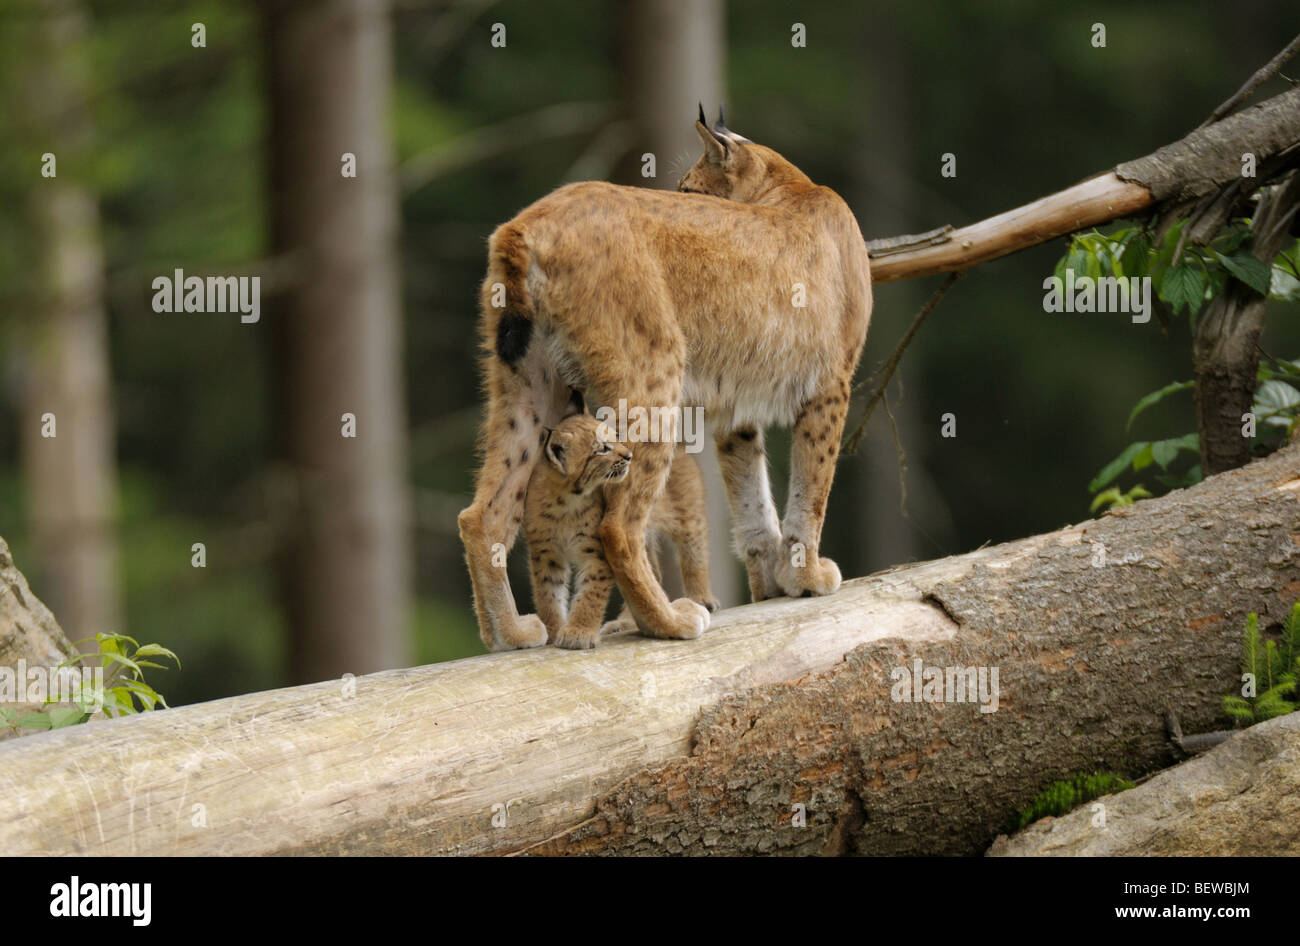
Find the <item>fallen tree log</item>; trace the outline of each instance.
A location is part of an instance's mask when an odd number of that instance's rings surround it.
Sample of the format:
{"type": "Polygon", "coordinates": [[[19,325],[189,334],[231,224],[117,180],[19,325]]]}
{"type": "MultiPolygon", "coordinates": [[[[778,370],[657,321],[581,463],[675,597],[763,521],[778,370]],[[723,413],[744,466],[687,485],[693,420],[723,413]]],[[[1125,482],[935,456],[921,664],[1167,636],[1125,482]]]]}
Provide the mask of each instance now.
{"type": "Polygon", "coordinates": [[[1058,818],[1044,818],[1011,837],[999,837],[988,853],[992,856],[1300,856],[1300,713],[1294,713],[1248,728],[1199,757],[1162,772],[1133,789],[1105,797],[1058,818]],[[1103,804],[1104,820],[1096,817],[1093,804],[1103,804]]]}
{"type": "Polygon", "coordinates": [[[906,236],[869,241],[873,284],[963,270],[1065,235],[1125,217],[1167,202],[1181,203],[1209,195],[1227,183],[1242,179],[1243,155],[1249,152],[1259,166],[1300,142],[1300,90],[1300,86],[1197,130],[1149,155],[1123,164],[1051,195],[963,228],[930,231],[915,238],[911,247],[906,236]]]}
{"type": "Polygon", "coordinates": [[[643,853],[982,853],[1012,814],[1053,778],[1102,767],[1136,775],[1173,762],[1163,717],[1170,704],[1188,733],[1216,727],[1222,695],[1237,687],[1242,623],[1250,610],[1269,628],[1300,594],[1300,446],[1192,487],[1048,534],[852,581],[828,598],[771,601],[726,611],[693,643],[614,637],[587,654],[543,648],[268,692],[76,727],[0,746],[0,851],[6,854],[643,853]],[[990,700],[931,702],[899,679],[922,668],[972,668],[990,700]]]}

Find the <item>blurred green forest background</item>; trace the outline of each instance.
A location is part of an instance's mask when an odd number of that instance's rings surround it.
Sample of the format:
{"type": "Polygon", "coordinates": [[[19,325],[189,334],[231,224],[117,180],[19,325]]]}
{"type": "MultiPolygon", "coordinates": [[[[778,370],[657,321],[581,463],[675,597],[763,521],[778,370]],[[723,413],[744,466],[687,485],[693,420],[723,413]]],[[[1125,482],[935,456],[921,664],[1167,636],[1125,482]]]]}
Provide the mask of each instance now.
{"type": "MultiPolygon", "coordinates": [[[[185,666],[154,681],[173,704],[280,686],[291,680],[289,623],[271,558],[275,498],[265,481],[277,450],[272,302],[258,325],[215,313],[154,313],[149,283],[158,275],[232,272],[267,258],[273,237],[264,20],[258,3],[86,0],[87,29],[72,50],[83,76],[93,140],[82,160],[61,156],[59,170],[97,195],[103,246],[112,427],[120,492],[115,520],[122,606],[118,631],[175,649],[185,666]],[[191,567],[192,543],[207,544],[207,567],[191,567]],[[206,47],[191,46],[191,24],[206,25],[206,47]]],[[[750,0],[726,4],[722,65],[729,127],[776,149],[849,200],[868,239],[972,222],[1065,186],[1185,135],[1297,32],[1295,0],[1036,3],[795,4],[750,0]],[[957,177],[940,176],[942,154],[957,155],[957,177]],[[791,47],[793,22],[806,24],[807,47],[791,47]],[[1107,26],[1106,48],[1090,44],[1095,22],[1107,26]]],[[[410,659],[422,664],[481,653],[454,516],[469,498],[478,410],[476,300],[489,232],[524,206],[573,177],[616,177],[625,154],[614,143],[626,100],[626,3],[400,2],[394,6],[389,126],[399,174],[402,343],[411,497],[410,659]],[[506,24],[506,47],[491,45],[493,23],[506,24]]],[[[885,413],[877,412],[863,450],[841,461],[822,548],[851,576],[1041,532],[1088,517],[1087,481],[1128,442],[1123,423],[1140,395],[1191,374],[1187,322],[1132,324],[1126,315],[1045,315],[1042,284],[1066,246],[1059,241],[972,270],[928,320],[901,367],[902,397],[891,400],[907,462],[907,516],[900,509],[896,455],[885,413]],[[957,414],[958,437],[940,438],[940,414],[957,414]]],[[[0,83],[6,104],[0,139],[0,529],[38,596],[51,600],[31,520],[30,484],[20,458],[29,359],[23,338],[38,269],[28,212],[46,145],[18,115],[31,105],[38,47],[30,36],[44,4],[6,3],[0,18],[0,83]]],[[[885,359],[937,279],[880,286],[861,376],[885,359]]],[[[1139,421],[1138,435],[1167,436],[1193,429],[1191,397],[1166,401],[1139,421]]],[[[1285,358],[1300,356],[1300,325],[1272,318],[1262,347],[1285,358]]],[[[659,155],[659,176],[675,179],[696,154],[659,155]]],[[[784,479],[784,436],[771,438],[779,500],[784,479]]],[[[517,596],[527,599],[523,570],[513,573],[517,596]]],[[[67,628],[75,638],[100,628],[67,628]]]]}

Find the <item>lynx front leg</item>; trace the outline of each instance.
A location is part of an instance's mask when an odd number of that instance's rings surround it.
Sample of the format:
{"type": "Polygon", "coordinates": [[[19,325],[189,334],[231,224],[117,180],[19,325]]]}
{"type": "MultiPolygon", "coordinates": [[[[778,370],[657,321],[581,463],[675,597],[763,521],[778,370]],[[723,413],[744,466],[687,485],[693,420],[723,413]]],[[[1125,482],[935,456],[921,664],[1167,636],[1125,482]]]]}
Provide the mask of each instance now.
{"type": "Polygon", "coordinates": [[[649,636],[676,639],[696,639],[709,625],[709,611],[687,598],[669,602],[651,567],[646,547],[647,525],[651,510],[668,476],[672,459],[673,443],[632,443],[634,459],[627,477],[620,483],[606,489],[607,507],[600,531],[605,554],[638,627],[649,636]]]}
{"type": "MultiPolygon", "coordinates": [[[[600,632],[602,636],[627,631],[638,630],[637,625],[625,600],[617,616],[602,627],[600,632]]],[[[658,551],[655,547],[655,543],[651,540],[647,542],[647,555],[655,580],[662,588],[664,584],[662,572],[660,567],[658,551]]],[[[702,604],[708,605],[691,595],[688,589],[688,596],[702,604]]]]}
{"type": "Polygon", "coordinates": [[[782,554],[777,566],[776,578],[786,594],[793,597],[828,594],[837,590],[841,582],[840,570],[832,560],[819,557],[818,549],[839,447],[848,408],[850,391],[849,378],[845,377],[830,384],[805,404],[796,421],[792,438],[790,485],[785,518],[782,527],[782,554]]]}
{"type": "Polygon", "coordinates": [[[534,602],[538,615],[547,629],[548,641],[553,643],[567,621],[568,571],[562,552],[549,542],[529,540],[530,570],[534,602]]]}
{"type": "Polygon", "coordinates": [[[781,596],[784,592],[775,575],[782,558],[780,524],[772,498],[762,431],[754,428],[741,428],[715,436],[717,454],[731,511],[736,552],[745,561],[752,601],[781,596]]]}
{"type": "Polygon", "coordinates": [[[571,615],[553,642],[556,646],[569,649],[588,649],[596,647],[601,635],[601,627],[613,581],[612,571],[604,560],[594,559],[584,564],[578,575],[578,587],[571,615]]]}

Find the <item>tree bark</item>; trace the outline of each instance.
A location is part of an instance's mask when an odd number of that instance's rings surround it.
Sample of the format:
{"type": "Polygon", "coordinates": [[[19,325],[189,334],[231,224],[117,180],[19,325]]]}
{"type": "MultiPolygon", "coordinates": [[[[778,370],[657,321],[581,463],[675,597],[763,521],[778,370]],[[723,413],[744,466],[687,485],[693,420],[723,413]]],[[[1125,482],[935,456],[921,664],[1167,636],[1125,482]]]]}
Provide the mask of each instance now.
{"type": "MultiPolygon", "coordinates": [[[[0,667],[18,668],[21,659],[27,667],[56,667],[76,652],[49,610],[31,590],[25,577],[16,567],[6,541],[0,536],[0,667]]],[[[0,740],[14,733],[0,723],[0,740]]],[[[18,702],[10,707],[14,709],[34,709],[38,707],[18,702]]]]}
{"type": "Polygon", "coordinates": [[[298,276],[275,323],[275,376],[279,405],[279,442],[294,486],[281,556],[281,580],[290,627],[292,676],[302,682],[407,665],[410,570],[409,499],[397,244],[397,193],[386,119],[389,103],[391,25],[387,3],[359,0],[326,3],[265,0],[271,113],[271,175],[275,250],[293,259],[298,276]],[[344,176],[344,154],[355,155],[355,177],[344,176]],[[355,437],[344,436],[345,414],[355,419],[355,437]]]}
{"type": "Polygon", "coordinates": [[[1289,857],[1300,855],[1300,713],[1294,713],[1243,729],[1203,755],[1162,772],[1135,788],[1099,799],[1059,818],[1045,818],[1010,837],[999,837],[988,853],[992,856],[1289,857]],[[1104,812],[1104,823],[1096,816],[1104,812]]]}
{"type": "Polygon", "coordinates": [[[1243,616],[1255,610],[1266,628],[1282,619],[1300,592],[1300,445],[1194,486],[1060,531],[856,580],[827,598],[775,600],[722,612],[706,635],[689,644],[620,636],[583,655],[548,648],[492,655],[358,679],[255,694],[64,730],[0,746],[0,849],[10,854],[509,853],[981,853],[1013,813],[1054,778],[1102,768],[1137,775],[1174,761],[1163,721],[1168,703],[1189,733],[1216,727],[1222,694],[1238,688],[1243,616]],[[894,702],[894,669],[924,666],[999,669],[998,708],[987,714],[971,703],[894,702]]]}
{"type": "Polygon", "coordinates": [[[114,457],[114,426],[108,347],[108,318],[104,297],[104,260],[97,196],[87,181],[86,163],[94,148],[81,60],[86,31],[85,15],[77,4],[60,0],[42,0],[33,26],[34,38],[26,106],[34,133],[54,155],[56,175],[34,185],[30,205],[38,284],[35,310],[24,318],[21,429],[22,459],[35,558],[34,579],[74,639],[123,630],[116,522],[118,489],[114,457]]]}
{"type": "MultiPolygon", "coordinates": [[[[1203,468],[1207,474],[1243,466],[1251,457],[1251,437],[1243,435],[1244,418],[1253,405],[1260,354],[1258,345],[1268,298],[1242,282],[1231,279],[1196,322],[1193,338],[1193,360],[1196,383],[1196,409],[1203,468]]],[[[1263,191],[1253,215],[1250,253],[1269,265],[1291,239],[1289,229],[1300,205],[1300,173],[1293,172],[1288,182],[1263,191]]]]}

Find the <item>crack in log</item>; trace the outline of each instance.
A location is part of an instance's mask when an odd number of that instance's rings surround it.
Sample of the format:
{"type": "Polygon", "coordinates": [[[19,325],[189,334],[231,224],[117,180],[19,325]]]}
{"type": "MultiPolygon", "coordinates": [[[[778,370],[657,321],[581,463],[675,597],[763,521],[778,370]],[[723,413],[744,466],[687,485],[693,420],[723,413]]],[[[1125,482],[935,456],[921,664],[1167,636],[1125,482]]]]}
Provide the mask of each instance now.
{"type": "Polygon", "coordinates": [[[953,630],[959,629],[963,622],[956,616],[945,602],[933,591],[930,591],[921,598],[922,603],[930,605],[939,611],[951,624],[953,630]]]}

